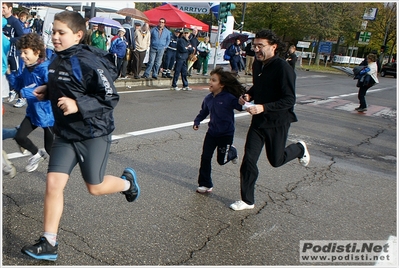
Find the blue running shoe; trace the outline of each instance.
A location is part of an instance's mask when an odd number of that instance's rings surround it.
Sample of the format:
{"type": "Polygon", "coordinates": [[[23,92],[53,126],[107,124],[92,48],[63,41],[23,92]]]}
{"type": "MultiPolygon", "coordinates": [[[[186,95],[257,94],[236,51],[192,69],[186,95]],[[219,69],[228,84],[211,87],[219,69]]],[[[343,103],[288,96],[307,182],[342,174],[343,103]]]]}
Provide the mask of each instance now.
{"type": "Polygon", "coordinates": [[[129,189],[125,191],[121,192],[125,195],[127,201],[129,202],[133,202],[134,201],[139,197],[140,193],[140,188],[137,182],[137,178],[135,170],[131,168],[126,168],[123,173],[121,177],[123,179],[130,181],[131,185],[129,189]]]}
{"type": "Polygon", "coordinates": [[[21,250],[21,252],[33,258],[41,260],[56,261],[58,256],[58,243],[54,246],[53,246],[49,243],[45,237],[40,237],[40,239],[36,241],[37,243],[31,246],[24,246],[21,250]]]}

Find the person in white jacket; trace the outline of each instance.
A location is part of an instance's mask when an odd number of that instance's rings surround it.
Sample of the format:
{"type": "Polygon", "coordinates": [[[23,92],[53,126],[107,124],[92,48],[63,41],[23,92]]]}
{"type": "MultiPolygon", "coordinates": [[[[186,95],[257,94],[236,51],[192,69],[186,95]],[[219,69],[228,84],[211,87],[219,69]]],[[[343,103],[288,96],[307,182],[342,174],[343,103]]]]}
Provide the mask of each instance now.
{"type": "Polygon", "coordinates": [[[208,67],[208,61],[210,57],[211,45],[209,41],[209,37],[207,35],[205,38],[204,36],[204,41],[200,42],[201,43],[197,46],[197,50],[199,53],[198,57],[199,63],[199,69],[197,70],[197,74],[200,74],[201,66],[202,68],[202,73],[203,75],[207,75],[208,67]]]}
{"type": "Polygon", "coordinates": [[[358,97],[360,105],[359,107],[355,108],[355,110],[359,112],[363,112],[367,111],[367,105],[365,97],[367,90],[374,85],[374,84],[379,83],[378,76],[377,78],[378,67],[376,62],[378,57],[374,54],[371,53],[367,55],[367,60],[368,64],[360,73],[361,78],[359,80],[358,85],[359,89],[358,93],[358,97]]]}
{"type": "Polygon", "coordinates": [[[48,27],[48,28],[43,31],[43,40],[45,45],[46,51],[46,60],[52,59],[51,58],[54,52],[54,46],[52,41],[52,37],[53,23],[51,23],[48,27]]]}

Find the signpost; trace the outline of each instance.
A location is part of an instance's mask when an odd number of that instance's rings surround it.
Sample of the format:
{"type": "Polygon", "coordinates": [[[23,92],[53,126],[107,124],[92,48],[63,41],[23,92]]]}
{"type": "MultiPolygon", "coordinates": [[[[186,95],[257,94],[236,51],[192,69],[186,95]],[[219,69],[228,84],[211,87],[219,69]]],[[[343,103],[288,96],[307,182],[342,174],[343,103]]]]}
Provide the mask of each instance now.
{"type": "MultiPolygon", "coordinates": [[[[330,55],[332,50],[332,42],[319,42],[319,45],[318,50],[319,54],[326,54],[330,55]]],[[[327,64],[327,57],[325,60],[325,67],[327,64]]]]}
{"type": "Polygon", "coordinates": [[[302,49],[302,51],[300,59],[300,66],[302,66],[302,57],[304,48],[309,48],[310,44],[310,42],[297,41],[299,42],[297,43],[296,47],[301,47],[302,49]]]}

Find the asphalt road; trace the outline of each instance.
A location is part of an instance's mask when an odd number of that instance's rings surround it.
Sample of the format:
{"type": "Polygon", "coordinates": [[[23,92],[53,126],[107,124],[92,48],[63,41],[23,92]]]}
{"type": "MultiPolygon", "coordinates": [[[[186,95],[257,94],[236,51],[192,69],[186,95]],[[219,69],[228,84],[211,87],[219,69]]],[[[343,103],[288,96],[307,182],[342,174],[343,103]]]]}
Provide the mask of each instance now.
{"type": "MultiPolygon", "coordinates": [[[[369,104],[369,111],[363,114],[352,111],[357,105],[355,81],[345,75],[315,73],[298,70],[296,114],[300,120],[290,128],[289,143],[302,139],[307,142],[311,157],[310,165],[304,168],[295,160],[279,168],[272,168],[263,153],[259,161],[260,174],[256,187],[256,204],[253,210],[234,211],[229,208],[230,204],[239,199],[239,165],[229,164],[220,167],[214,160],[213,171],[214,191],[207,196],[195,193],[202,142],[207,129],[203,123],[198,131],[192,130],[191,125],[208,90],[205,84],[192,85],[192,92],[171,91],[166,88],[120,88],[121,100],[115,111],[116,128],[106,173],[119,175],[127,165],[137,170],[142,195],[135,203],[129,203],[119,194],[96,197],[87,193],[78,167],[74,170],[65,190],[65,206],[59,232],[59,257],[56,263],[33,260],[19,252],[21,247],[36,240],[42,233],[42,210],[45,185],[46,161],[33,173],[23,171],[29,156],[21,156],[13,139],[4,141],[2,146],[10,155],[19,172],[14,179],[3,177],[3,266],[51,265],[66,266],[95,266],[116,265],[120,266],[153,265],[197,266],[202,265],[285,266],[323,264],[331,263],[300,263],[300,240],[386,240],[396,238],[397,229],[396,132],[396,79],[388,77],[380,78],[380,83],[372,88],[366,97],[369,104]]],[[[251,116],[243,112],[237,114],[235,144],[241,157],[251,116]]],[[[24,115],[24,109],[18,109],[5,102],[6,112],[3,118],[3,127],[11,127],[19,124],[24,115]]],[[[42,130],[37,130],[30,135],[42,149],[42,130]]],[[[374,265],[376,262],[344,263],[334,265],[374,265]]]]}

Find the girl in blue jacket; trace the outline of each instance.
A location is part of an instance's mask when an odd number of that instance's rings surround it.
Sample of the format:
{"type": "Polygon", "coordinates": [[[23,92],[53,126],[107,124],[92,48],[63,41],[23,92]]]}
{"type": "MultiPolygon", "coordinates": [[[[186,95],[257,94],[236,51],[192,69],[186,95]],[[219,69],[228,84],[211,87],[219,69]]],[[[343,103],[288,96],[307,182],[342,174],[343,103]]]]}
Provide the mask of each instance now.
{"type": "Polygon", "coordinates": [[[39,101],[33,93],[35,88],[48,83],[48,66],[49,62],[45,60],[45,50],[42,38],[37,33],[29,33],[21,37],[17,42],[17,47],[21,52],[21,57],[24,62],[23,72],[19,74],[17,71],[11,72],[9,68],[7,71],[7,78],[14,89],[22,94],[23,97],[26,98],[28,105],[26,109],[26,114],[16,134],[15,139],[18,145],[30,151],[32,154],[25,169],[28,173],[36,170],[40,162],[47,158],[50,152],[54,137],[53,131],[54,119],[50,101],[46,100],[39,101]],[[44,128],[44,145],[45,151],[37,147],[28,137],[31,132],[38,127],[44,128]]]}
{"type": "Polygon", "coordinates": [[[234,109],[242,112],[242,108],[237,99],[246,92],[245,88],[242,86],[233,73],[224,71],[222,66],[214,69],[211,73],[209,88],[210,93],[204,99],[199,113],[194,120],[193,130],[198,130],[201,121],[210,115],[210,120],[208,124],[208,130],[204,140],[198,179],[199,186],[196,191],[199,193],[208,193],[212,191],[213,187],[211,176],[211,164],[213,153],[217,147],[217,161],[221,166],[231,161],[236,164],[238,159],[236,147],[232,146],[235,129],[234,109]]]}

